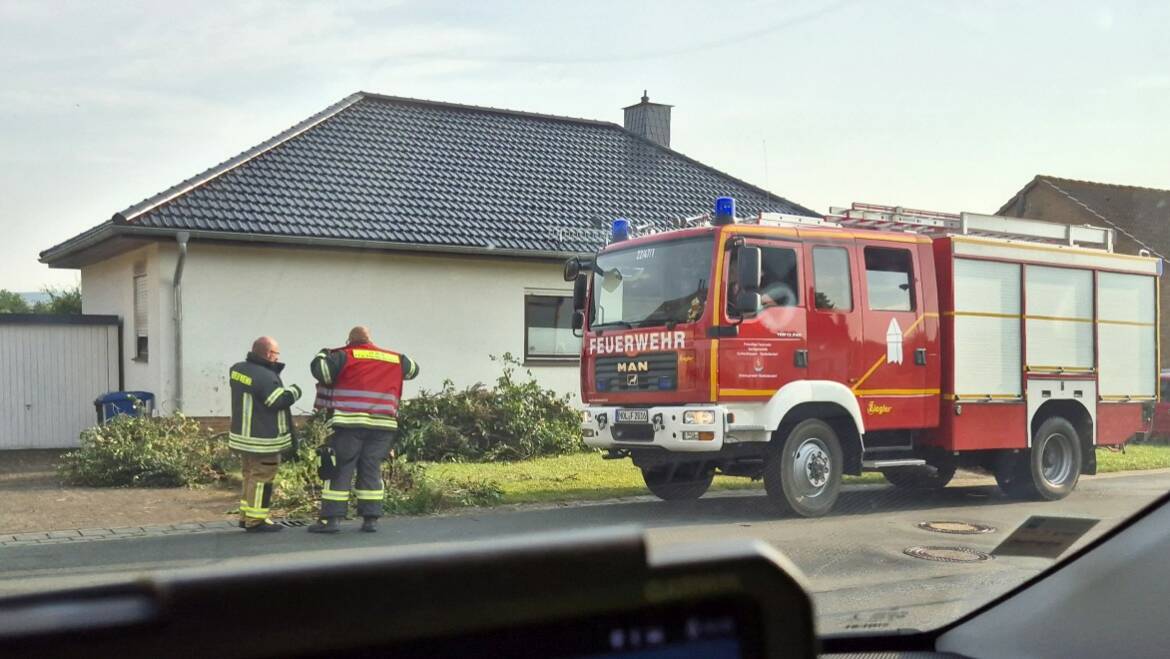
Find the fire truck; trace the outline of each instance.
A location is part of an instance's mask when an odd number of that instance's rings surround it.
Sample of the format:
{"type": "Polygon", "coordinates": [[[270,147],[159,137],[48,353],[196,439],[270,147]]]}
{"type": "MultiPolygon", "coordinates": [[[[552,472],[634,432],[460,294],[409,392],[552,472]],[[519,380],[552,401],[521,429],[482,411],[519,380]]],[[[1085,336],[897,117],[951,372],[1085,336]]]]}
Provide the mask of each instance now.
{"type": "Polygon", "coordinates": [[[815,518],[832,510],[844,476],[879,470],[893,486],[910,489],[942,488],[960,467],[987,470],[1009,497],[1054,500],[1068,496],[1082,474],[1095,474],[1097,447],[1117,448],[1142,427],[1143,406],[1158,397],[1157,287],[1163,264],[1158,258],[1114,253],[1112,229],[968,213],[952,214],[858,203],[817,218],[764,212],[751,219],[736,218],[734,199],[718,198],[714,213],[638,236],[627,219],[614,220],[607,247],[565,262],[565,280],[574,283],[574,331],[581,336],[582,433],[586,444],[639,467],[649,491],[666,500],[699,498],[717,473],[762,480],[768,498],[782,511],[815,518]]]}

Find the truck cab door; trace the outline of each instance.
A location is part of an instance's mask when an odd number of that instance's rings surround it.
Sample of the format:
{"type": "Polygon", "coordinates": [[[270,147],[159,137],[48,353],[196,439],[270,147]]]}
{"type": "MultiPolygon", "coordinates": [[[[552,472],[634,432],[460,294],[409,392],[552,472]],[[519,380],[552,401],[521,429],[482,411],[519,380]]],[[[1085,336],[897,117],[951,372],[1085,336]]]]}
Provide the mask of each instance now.
{"type": "Polygon", "coordinates": [[[854,362],[861,349],[863,340],[863,321],[859,294],[858,269],[852,237],[840,233],[802,232],[804,261],[807,319],[808,379],[829,380],[851,387],[859,374],[854,372],[854,362]]]}
{"type": "Polygon", "coordinates": [[[855,361],[853,390],[858,399],[867,431],[889,429],[910,429],[927,427],[932,416],[929,411],[937,408],[939,392],[936,382],[932,385],[927,360],[936,356],[930,353],[924,323],[927,310],[917,244],[889,241],[856,239],[856,255],[862,292],[864,342],[855,361]]]}
{"type": "Polygon", "coordinates": [[[751,238],[742,244],[761,248],[761,306],[754,312],[740,316],[733,307],[739,288],[737,280],[734,242],[724,260],[722,307],[716,311],[722,315],[722,325],[737,325],[736,335],[719,339],[718,379],[719,399],[767,400],[784,384],[794,379],[804,379],[807,361],[805,338],[806,313],[803,305],[802,270],[803,256],[798,242],[751,238]]]}

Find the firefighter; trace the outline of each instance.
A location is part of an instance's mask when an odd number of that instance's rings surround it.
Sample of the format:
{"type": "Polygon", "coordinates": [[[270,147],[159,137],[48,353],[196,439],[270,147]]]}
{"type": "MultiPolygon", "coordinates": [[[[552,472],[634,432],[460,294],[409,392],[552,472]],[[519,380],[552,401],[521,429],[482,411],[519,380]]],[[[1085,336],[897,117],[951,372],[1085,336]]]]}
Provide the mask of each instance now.
{"type": "Polygon", "coordinates": [[[319,519],[308,531],[315,533],[337,533],[346,513],[356,471],[356,485],[353,489],[364,532],[375,532],[383,509],[384,487],[381,477],[381,463],[388,455],[397,433],[397,413],[404,380],[413,379],[419,372],[417,364],[404,355],[379,347],[372,342],[368,328],[360,326],[351,329],[346,347],[338,349],[322,349],[311,362],[311,371],[318,384],[317,408],[327,410],[327,423],[332,433],[326,445],[319,452],[321,463],[319,474],[323,481],[322,498],[319,519]]]}
{"type": "Polygon", "coordinates": [[[279,465],[281,452],[290,449],[292,444],[292,420],[290,407],[300,398],[302,391],[295,385],[284,387],[279,376],[285,365],[279,362],[279,345],[273,338],[265,336],[255,340],[245,360],[232,366],[229,373],[232,402],[232,412],[229,447],[239,452],[242,460],[243,492],[240,504],[240,526],[248,532],[277,532],[284,528],[268,519],[274,479],[279,465]]]}

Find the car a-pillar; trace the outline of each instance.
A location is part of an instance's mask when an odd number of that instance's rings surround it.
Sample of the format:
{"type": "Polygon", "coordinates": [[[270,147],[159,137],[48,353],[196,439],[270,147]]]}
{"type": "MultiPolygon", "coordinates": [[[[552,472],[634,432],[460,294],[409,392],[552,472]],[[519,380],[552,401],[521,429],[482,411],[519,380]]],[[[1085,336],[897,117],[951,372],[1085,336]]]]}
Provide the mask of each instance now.
{"type": "Polygon", "coordinates": [[[1028,449],[1002,452],[995,466],[995,476],[1001,490],[1011,498],[1038,500],[1056,500],[1064,498],[1073,491],[1082,473],[1091,475],[1096,472],[1094,445],[1094,427],[1091,412],[1078,400],[1063,399],[1045,402],[1034,412],[1030,424],[1030,445],[1028,449]]]}
{"type": "Polygon", "coordinates": [[[782,512],[807,517],[821,517],[831,510],[839,496],[843,474],[860,474],[862,449],[861,434],[856,422],[847,409],[835,403],[825,402],[808,402],[797,405],[788,411],[772,435],[764,462],[763,479],[769,501],[782,512]]]}

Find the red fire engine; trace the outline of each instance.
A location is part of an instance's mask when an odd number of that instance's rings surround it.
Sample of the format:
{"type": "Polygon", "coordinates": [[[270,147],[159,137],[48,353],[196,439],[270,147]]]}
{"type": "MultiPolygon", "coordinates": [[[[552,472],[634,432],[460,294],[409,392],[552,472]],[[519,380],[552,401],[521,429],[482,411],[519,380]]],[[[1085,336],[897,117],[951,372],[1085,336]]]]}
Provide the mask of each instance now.
{"type": "Polygon", "coordinates": [[[649,489],[663,500],[701,497],[717,473],[763,480],[768,497],[783,510],[818,517],[833,508],[843,475],[878,469],[898,488],[944,487],[959,466],[987,469],[1008,496],[1054,500],[1068,495],[1081,475],[1096,473],[1095,447],[1121,445],[1142,426],[1142,404],[1157,398],[1157,290],[1161,260],[1114,253],[1112,229],[963,213],[958,215],[861,204],[818,218],[764,213],[750,221],[735,218],[734,199],[719,198],[714,215],[679,222],[678,228],[634,238],[627,220],[615,220],[610,244],[592,256],[569,259],[564,278],[575,283],[574,329],[582,332],[581,387],[584,442],[639,466],[649,489]]]}

